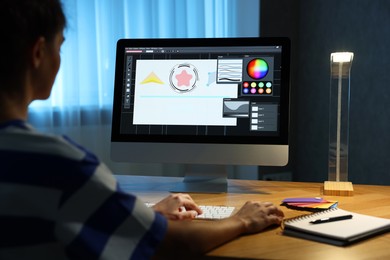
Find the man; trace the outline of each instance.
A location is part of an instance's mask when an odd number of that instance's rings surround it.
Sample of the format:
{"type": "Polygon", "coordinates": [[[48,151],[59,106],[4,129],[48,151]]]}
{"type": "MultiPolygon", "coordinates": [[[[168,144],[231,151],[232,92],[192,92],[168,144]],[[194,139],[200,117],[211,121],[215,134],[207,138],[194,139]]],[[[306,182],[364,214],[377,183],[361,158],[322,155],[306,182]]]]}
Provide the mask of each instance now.
{"type": "Polygon", "coordinates": [[[153,208],[149,208],[137,197],[123,192],[109,170],[95,155],[66,137],[40,133],[26,123],[29,105],[33,100],[49,98],[60,64],[60,49],[64,40],[63,31],[66,26],[66,20],[59,0],[0,0],[0,33],[2,37],[0,44],[2,55],[0,59],[0,207],[0,259],[148,259],[154,256],[162,257],[204,253],[243,234],[259,232],[270,225],[282,223],[283,213],[271,203],[248,202],[232,217],[222,220],[209,222],[191,221],[201,210],[188,194],[173,194],[156,204],[153,208]]]}

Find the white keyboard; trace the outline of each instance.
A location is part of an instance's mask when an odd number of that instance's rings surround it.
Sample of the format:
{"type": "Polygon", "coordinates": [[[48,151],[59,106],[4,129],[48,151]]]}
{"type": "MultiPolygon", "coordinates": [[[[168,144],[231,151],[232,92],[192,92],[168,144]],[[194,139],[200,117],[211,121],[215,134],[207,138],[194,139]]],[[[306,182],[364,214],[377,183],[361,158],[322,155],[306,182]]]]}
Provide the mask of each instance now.
{"type": "MultiPolygon", "coordinates": [[[[199,205],[203,212],[203,214],[197,216],[196,218],[199,219],[207,219],[211,220],[216,219],[221,219],[225,218],[230,217],[235,209],[235,207],[231,206],[223,206],[199,205]]],[[[153,203],[145,203],[147,207],[151,207],[155,204],[153,203]]]]}
{"type": "Polygon", "coordinates": [[[236,207],[228,206],[210,206],[200,205],[199,207],[202,209],[203,213],[203,214],[197,216],[196,218],[201,219],[221,219],[226,218],[231,216],[235,208],[236,207]]]}

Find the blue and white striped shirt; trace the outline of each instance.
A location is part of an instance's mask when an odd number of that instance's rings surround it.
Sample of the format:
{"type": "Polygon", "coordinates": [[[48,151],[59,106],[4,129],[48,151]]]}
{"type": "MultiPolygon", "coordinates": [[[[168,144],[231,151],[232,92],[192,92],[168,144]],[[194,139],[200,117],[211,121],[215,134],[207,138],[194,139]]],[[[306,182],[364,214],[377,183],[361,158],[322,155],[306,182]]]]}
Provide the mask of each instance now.
{"type": "Polygon", "coordinates": [[[0,126],[0,259],[150,259],[166,232],[167,222],[163,216],[146,207],[142,201],[122,191],[112,174],[94,155],[65,137],[43,134],[36,131],[22,121],[11,121],[0,126]]]}

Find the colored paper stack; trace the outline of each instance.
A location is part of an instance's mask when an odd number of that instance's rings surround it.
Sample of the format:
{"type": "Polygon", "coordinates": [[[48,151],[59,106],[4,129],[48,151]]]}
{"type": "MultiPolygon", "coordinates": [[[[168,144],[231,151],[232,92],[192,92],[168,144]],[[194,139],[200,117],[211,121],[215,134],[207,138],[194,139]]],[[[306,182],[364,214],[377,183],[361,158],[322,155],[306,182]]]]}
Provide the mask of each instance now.
{"type": "Polygon", "coordinates": [[[332,208],[336,208],[338,204],[338,201],[333,201],[324,199],[320,197],[314,197],[310,198],[287,198],[283,200],[281,206],[285,206],[289,208],[299,210],[316,211],[320,211],[332,208]]]}

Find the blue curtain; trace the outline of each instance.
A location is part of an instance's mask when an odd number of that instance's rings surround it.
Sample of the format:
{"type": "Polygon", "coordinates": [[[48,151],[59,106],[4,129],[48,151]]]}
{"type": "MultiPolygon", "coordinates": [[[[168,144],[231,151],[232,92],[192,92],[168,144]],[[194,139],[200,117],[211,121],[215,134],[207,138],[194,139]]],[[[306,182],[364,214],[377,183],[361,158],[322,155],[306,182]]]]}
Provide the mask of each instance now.
{"type": "Polygon", "coordinates": [[[50,99],[43,101],[34,101],[30,106],[29,121],[39,128],[45,129],[57,126],[75,126],[89,124],[109,124],[111,112],[114,76],[116,41],[121,38],[182,38],[259,36],[259,0],[81,0],[62,0],[68,21],[68,26],[65,32],[66,40],[61,50],[62,62],[50,99]]]}

